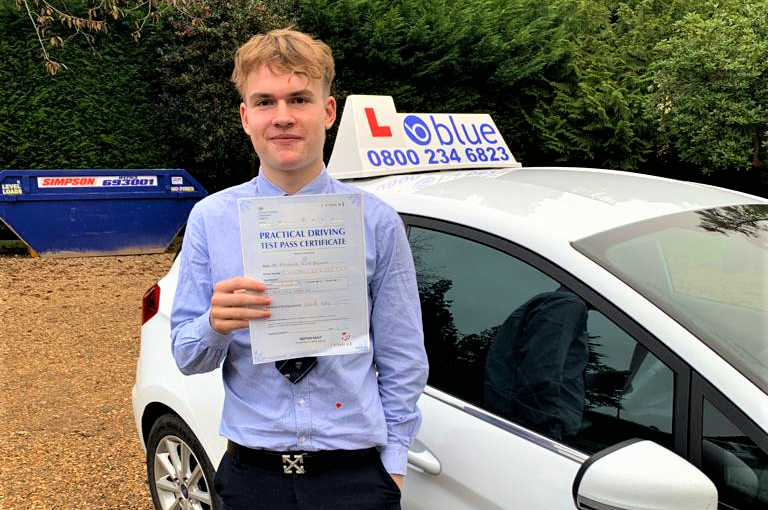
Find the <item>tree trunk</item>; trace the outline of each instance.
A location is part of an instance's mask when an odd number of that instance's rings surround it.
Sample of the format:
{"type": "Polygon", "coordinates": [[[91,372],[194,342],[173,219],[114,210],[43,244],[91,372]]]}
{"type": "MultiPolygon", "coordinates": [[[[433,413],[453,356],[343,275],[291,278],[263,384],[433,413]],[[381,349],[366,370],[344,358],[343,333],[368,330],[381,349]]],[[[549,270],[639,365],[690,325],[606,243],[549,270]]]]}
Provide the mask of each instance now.
{"type": "Polygon", "coordinates": [[[763,168],[767,167],[766,162],[761,160],[761,153],[762,137],[760,132],[756,130],[753,134],[753,155],[752,164],[753,168],[763,168]]]}

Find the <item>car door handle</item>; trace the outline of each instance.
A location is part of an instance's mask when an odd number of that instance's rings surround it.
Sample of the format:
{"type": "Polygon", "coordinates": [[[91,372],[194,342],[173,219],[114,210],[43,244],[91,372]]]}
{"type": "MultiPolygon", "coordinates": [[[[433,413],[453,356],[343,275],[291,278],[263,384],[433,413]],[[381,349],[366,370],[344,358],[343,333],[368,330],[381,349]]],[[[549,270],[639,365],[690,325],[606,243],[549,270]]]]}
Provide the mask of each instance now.
{"type": "Polygon", "coordinates": [[[423,451],[415,452],[411,450],[408,451],[408,463],[422,470],[427,473],[434,475],[439,475],[442,469],[440,461],[428,450],[424,449],[423,451]]]}

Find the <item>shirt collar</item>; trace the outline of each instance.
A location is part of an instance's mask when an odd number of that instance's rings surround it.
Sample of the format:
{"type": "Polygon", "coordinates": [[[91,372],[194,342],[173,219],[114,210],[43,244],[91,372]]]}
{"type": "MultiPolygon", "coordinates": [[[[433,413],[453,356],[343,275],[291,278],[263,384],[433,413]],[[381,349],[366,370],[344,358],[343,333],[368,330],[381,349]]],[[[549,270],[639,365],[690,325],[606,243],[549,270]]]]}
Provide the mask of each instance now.
{"type": "MultiPolygon", "coordinates": [[[[327,192],[330,184],[330,178],[324,165],[320,174],[302,188],[296,194],[322,194],[327,192]]],[[[287,194],[285,191],[273,183],[261,173],[255,178],[256,184],[256,188],[260,196],[270,197],[277,196],[283,196],[287,194]]]]}

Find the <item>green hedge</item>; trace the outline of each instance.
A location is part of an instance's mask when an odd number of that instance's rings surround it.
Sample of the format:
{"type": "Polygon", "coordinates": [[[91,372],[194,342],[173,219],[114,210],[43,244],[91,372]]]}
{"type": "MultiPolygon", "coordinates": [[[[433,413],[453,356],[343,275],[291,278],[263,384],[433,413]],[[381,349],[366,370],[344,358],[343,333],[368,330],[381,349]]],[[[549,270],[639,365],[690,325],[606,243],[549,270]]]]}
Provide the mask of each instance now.
{"type": "Polygon", "coordinates": [[[145,32],[145,37],[136,43],[130,36],[129,20],[113,22],[109,34],[97,34],[91,47],[83,36],[74,35],[67,39],[63,48],[58,49],[54,57],[70,68],[52,77],[44,68],[40,46],[29,19],[10,2],[0,4],[0,83],[5,84],[0,90],[0,169],[138,168],[175,166],[175,161],[170,157],[167,128],[163,125],[159,100],[160,87],[157,45],[164,36],[161,27],[145,32]]]}
{"type": "MultiPolygon", "coordinates": [[[[609,0],[421,0],[225,0],[209,3],[205,27],[191,26],[187,17],[167,16],[162,24],[146,27],[139,43],[131,40],[132,19],[112,22],[110,33],[97,35],[92,47],[80,36],[70,37],[54,57],[70,67],[54,77],[46,74],[31,21],[10,2],[0,2],[0,163],[0,168],[106,168],[185,167],[211,192],[248,179],[258,169],[258,160],[239,123],[239,98],[229,80],[235,48],[257,33],[292,24],[325,40],[333,47],[339,76],[333,92],[342,105],[347,93],[393,95],[400,111],[491,112],[517,158],[527,165],[579,165],[618,168],[706,182],[768,195],[767,142],[761,139],[762,164],[737,173],[731,165],[703,176],[709,169],[660,136],[659,101],[650,101],[648,66],[662,57],[658,43],[688,36],[674,23],[687,12],[706,9],[694,0],[641,0],[618,4],[609,0]]],[[[765,80],[756,80],[755,98],[727,96],[765,111],[765,80]]],[[[682,144],[703,154],[717,146],[710,141],[688,139],[689,127],[681,131],[682,144]]],[[[768,16],[762,10],[754,15],[755,33],[764,34],[768,16]]],[[[747,165],[753,154],[740,148],[736,156],[747,165]]],[[[326,158],[333,144],[333,129],[326,145],[326,158]]]]}
{"type": "Polygon", "coordinates": [[[180,166],[187,169],[211,192],[246,181],[256,174],[259,163],[249,138],[243,131],[239,114],[240,97],[230,80],[235,50],[254,35],[292,24],[295,6],[293,1],[279,0],[225,0],[211,3],[207,12],[205,28],[190,28],[187,18],[170,16],[167,21],[174,31],[164,38],[159,48],[161,52],[160,71],[163,81],[160,99],[162,104],[161,115],[171,137],[170,145],[171,153],[177,156],[180,166]]]}

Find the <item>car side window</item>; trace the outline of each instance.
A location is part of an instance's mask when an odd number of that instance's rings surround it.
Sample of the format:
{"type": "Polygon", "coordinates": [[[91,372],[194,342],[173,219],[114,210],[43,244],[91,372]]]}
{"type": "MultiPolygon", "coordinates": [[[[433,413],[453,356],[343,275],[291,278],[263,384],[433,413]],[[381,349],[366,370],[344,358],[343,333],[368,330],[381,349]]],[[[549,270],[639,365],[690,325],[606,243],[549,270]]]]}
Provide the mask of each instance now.
{"type": "Polygon", "coordinates": [[[708,400],[704,398],[703,413],[703,435],[701,449],[702,470],[717,486],[721,506],[741,510],[755,510],[768,508],[768,454],[764,451],[745,433],[722,413],[708,400]]]}
{"type": "Polygon", "coordinates": [[[589,313],[586,326],[589,345],[589,360],[585,374],[586,384],[584,410],[579,430],[567,443],[587,452],[593,453],[611,445],[633,438],[649,439],[669,449],[674,450],[673,430],[675,373],[636,340],[599,311],[592,309],[589,313]]]}
{"type": "Polygon", "coordinates": [[[410,227],[409,238],[416,268],[422,311],[426,347],[430,364],[429,384],[448,393],[458,396],[481,407],[484,400],[484,379],[486,355],[493,339],[510,312],[527,301],[532,295],[557,289],[557,282],[526,264],[500,251],[460,237],[417,227],[410,227]]]}
{"type": "Polygon", "coordinates": [[[409,237],[416,267],[422,310],[426,347],[430,364],[429,385],[525,427],[589,453],[635,437],[648,438],[672,449],[674,372],[635,340],[576,293],[530,264],[501,250],[461,236],[417,226],[410,226],[409,237]]]}

